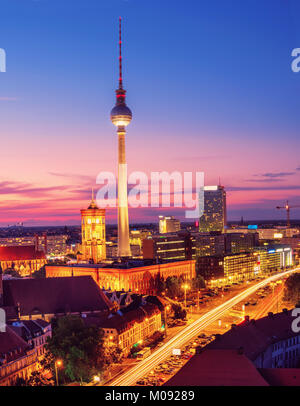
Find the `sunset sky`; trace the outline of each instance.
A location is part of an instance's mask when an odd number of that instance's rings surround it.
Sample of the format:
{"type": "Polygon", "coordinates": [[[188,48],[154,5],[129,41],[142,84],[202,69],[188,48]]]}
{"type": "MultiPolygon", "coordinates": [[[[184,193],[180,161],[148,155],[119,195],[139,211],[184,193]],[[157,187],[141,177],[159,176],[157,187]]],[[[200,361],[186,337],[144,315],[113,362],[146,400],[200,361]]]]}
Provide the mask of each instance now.
{"type": "MultiPolygon", "coordinates": [[[[118,73],[118,17],[123,16],[123,40],[124,86],[127,91],[127,103],[134,114],[126,138],[128,171],[204,172],[206,185],[222,183],[227,190],[228,218],[232,220],[276,219],[285,218],[285,213],[274,208],[289,199],[290,204],[300,205],[300,75],[291,71],[292,49],[300,47],[300,2],[296,0],[206,0],[0,0],[0,48],[6,49],[7,71],[0,74],[0,125],[1,137],[0,162],[1,226],[21,221],[26,225],[51,225],[80,224],[80,209],[88,206],[92,186],[97,190],[96,177],[102,171],[117,171],[117,135],[108,115],[115,102],[118,73]]],[[[162,209],[141,208],[129,210],[130,222],[155,222],[159,213],[173,214],[183,219],[184,209],[162,209]]],[[[115,210],[107,210],[107,222],[116,222],[115,210]]],[[[300,209],[294,209],[290,217],[300,219],[300,209]]]]}

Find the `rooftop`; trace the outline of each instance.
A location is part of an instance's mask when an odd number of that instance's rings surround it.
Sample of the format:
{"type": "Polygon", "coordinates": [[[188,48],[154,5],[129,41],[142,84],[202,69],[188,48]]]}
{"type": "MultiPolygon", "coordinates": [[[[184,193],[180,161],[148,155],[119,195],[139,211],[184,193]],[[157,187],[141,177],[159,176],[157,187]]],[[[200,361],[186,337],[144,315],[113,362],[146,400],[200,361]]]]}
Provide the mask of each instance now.
{"type": "Polygon", "coordinates": [[[266,317],[256,320],[245,321],[238,325],[233,327],[223,335],[217,336],[215,340],[206,346],[207,349],[235,350],[242,348],[246,356],[253,361],[271,344],[299,335],[299,333],[294,333],[291,328],[294,317],[292,317],[291,312],[287,310],[276,314],[270,313],[266,317]]]}
{"type": "Polygon", "coordinates": [[[32,279],[25,279],[3,280],[3,306],[8,308],[8,317],[14,318],[18,316],[17,311],[18,303],[20,310],[20,316],[39,314],[74,313],[88,311],[102,311],[109,310],[112,305],[108,299],[95,282],[90,276],[79,276],[77,277],[67,277],[32,279]]]}
{"type": "Polygon", "coordinates": [[[30,246],[14,246],[0,247],[0,261],[26,260],[41,259],[45,259],[45,255],[44,251],[38,251],[36,250],[34,245],[30,246]]]}
{"type": "MultiPolygon", "coordinates": [[[[182,262],[182,260],[171,260],[167,261],[167,260],[162,261],[149,259],[130,259],[122,262],[114,261],[110,263],[105,262],[101,263],[94,264],[86,263],[79,263],[67,265],[57,265],[47,264],[47,267],[55,266],[64,267],[71,267],[76,268],[74,267],[95,268],[103,269],[105,268],[110,269],[114,268],[115,269],[131,269],[136,268],[156,265],[157,263],[164,264],[172,263],[177,262],[182,262]]],[[[183,260],[186,261],[188,260],[183,260]]]]}
{"type": "Polygon", "coordinates": [[[204,351],[203,353],[194,355],[191,359],[180,371],[164,384],[167,386],[268,386],[268,383],[264,380],[250,360],[244,355],[235,350],[227,350],[214,349],[204,351]]]}
{"type": "Polygon", "coordinates": [[[6,359],[6,362],[9,362],[20,357],[20,356],[26,352],[27,348],[29,348],[27,343],[15,332],[8,326],[6,326],[6,332],[0,332],[0,366],[1,364],[1,360],[6,359]]]}

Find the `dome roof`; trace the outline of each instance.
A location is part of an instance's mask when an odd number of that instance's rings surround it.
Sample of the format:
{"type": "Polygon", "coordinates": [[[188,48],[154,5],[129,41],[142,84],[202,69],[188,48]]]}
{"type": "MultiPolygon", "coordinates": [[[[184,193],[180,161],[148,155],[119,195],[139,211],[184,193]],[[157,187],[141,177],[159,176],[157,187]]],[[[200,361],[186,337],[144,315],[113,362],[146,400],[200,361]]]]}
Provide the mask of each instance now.
{"type": "Polygon", "coordinates": [[[118,116],[127,116],[130,118],[132,118],[132,113],[128,106],[125,104],[118,104],[120,105],[116,105],[111,111],[111,118],[118,116]]]}

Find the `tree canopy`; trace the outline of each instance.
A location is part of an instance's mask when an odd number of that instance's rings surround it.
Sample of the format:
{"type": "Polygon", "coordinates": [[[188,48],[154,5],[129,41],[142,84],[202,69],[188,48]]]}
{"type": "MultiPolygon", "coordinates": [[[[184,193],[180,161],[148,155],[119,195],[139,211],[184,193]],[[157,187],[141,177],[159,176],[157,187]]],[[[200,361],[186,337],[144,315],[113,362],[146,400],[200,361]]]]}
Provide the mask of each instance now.
{"type": "Polygon", "coordinates": [[[205,281],[203,277],[200,275],[199,274],[196,278],[192,279],[191,284],[192,282],[192,289],[194,290],[198,290],[206,287],[205,281]]]}
{"type": "Polygon", "coordinates": [[[55,360],[59,359],[62,360],[63,367],[59,369],[59,374],[64,382],[73,381],[87,382],[91,380],[92,376],[101,372],[106,369],[109,364],[120,361],[121,351],[118,347],[112,344],[108,345],[105,339],[103,330],[95,326],[87,326],[79,316],[66,316],[61,318],[56,319],[53,324],[53,334],[46,344],[46,355],[43,362],[44,368],[50,368],[54,377],[55,375],[55,360]]]}
{"type": "Polygon", "coordinates": [[[34,272],[33,272],[31,276],[34,278],[45,278],[46,276],[45,265],[43,266],[38,270],[34,272]]]}
{"type": "Polygon", "coordinates": [[[289,276],[285,283],[284,296],[284,300],[288,301],[296,305],[300,304],[300,273],[296,273],[289,276]]]}

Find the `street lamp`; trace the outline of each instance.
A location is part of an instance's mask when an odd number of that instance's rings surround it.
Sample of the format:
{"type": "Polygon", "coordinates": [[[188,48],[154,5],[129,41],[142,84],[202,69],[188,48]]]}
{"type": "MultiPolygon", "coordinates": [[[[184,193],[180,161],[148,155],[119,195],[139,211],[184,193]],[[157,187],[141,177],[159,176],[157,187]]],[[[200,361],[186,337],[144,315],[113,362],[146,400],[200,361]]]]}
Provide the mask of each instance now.
{"type": "Polygon", "coordinates": [[[167,335],[167,326],[168,328],[167,323],[167,312],[170,308],[170,306],[168,305],[164,307],[164,313],[165,329],[165,338],[167,335]]]}
{"type": "Polygon", "coordinates": [[[56,381],[56,385],[59,386],[58,379],[58,368],[60,368],[63,364],[61,360],[57,360],[55,361],[55,365],[56,381]]]}
{"type": "Polygon", "coordinates": [[[100,382],[100,377],[96,375],[93,377],[94,384],[95,383],[96,384],[100,382]]]}
{"type": "Polygon", "coordinates": [[[185,300],[184,298],[185,302],[185,308],[187,311],[186,298],[186,292],[189,287],[189,285],[187,284],[183,284],[182,287],[183,290],[184,288],[185,300]]]}

